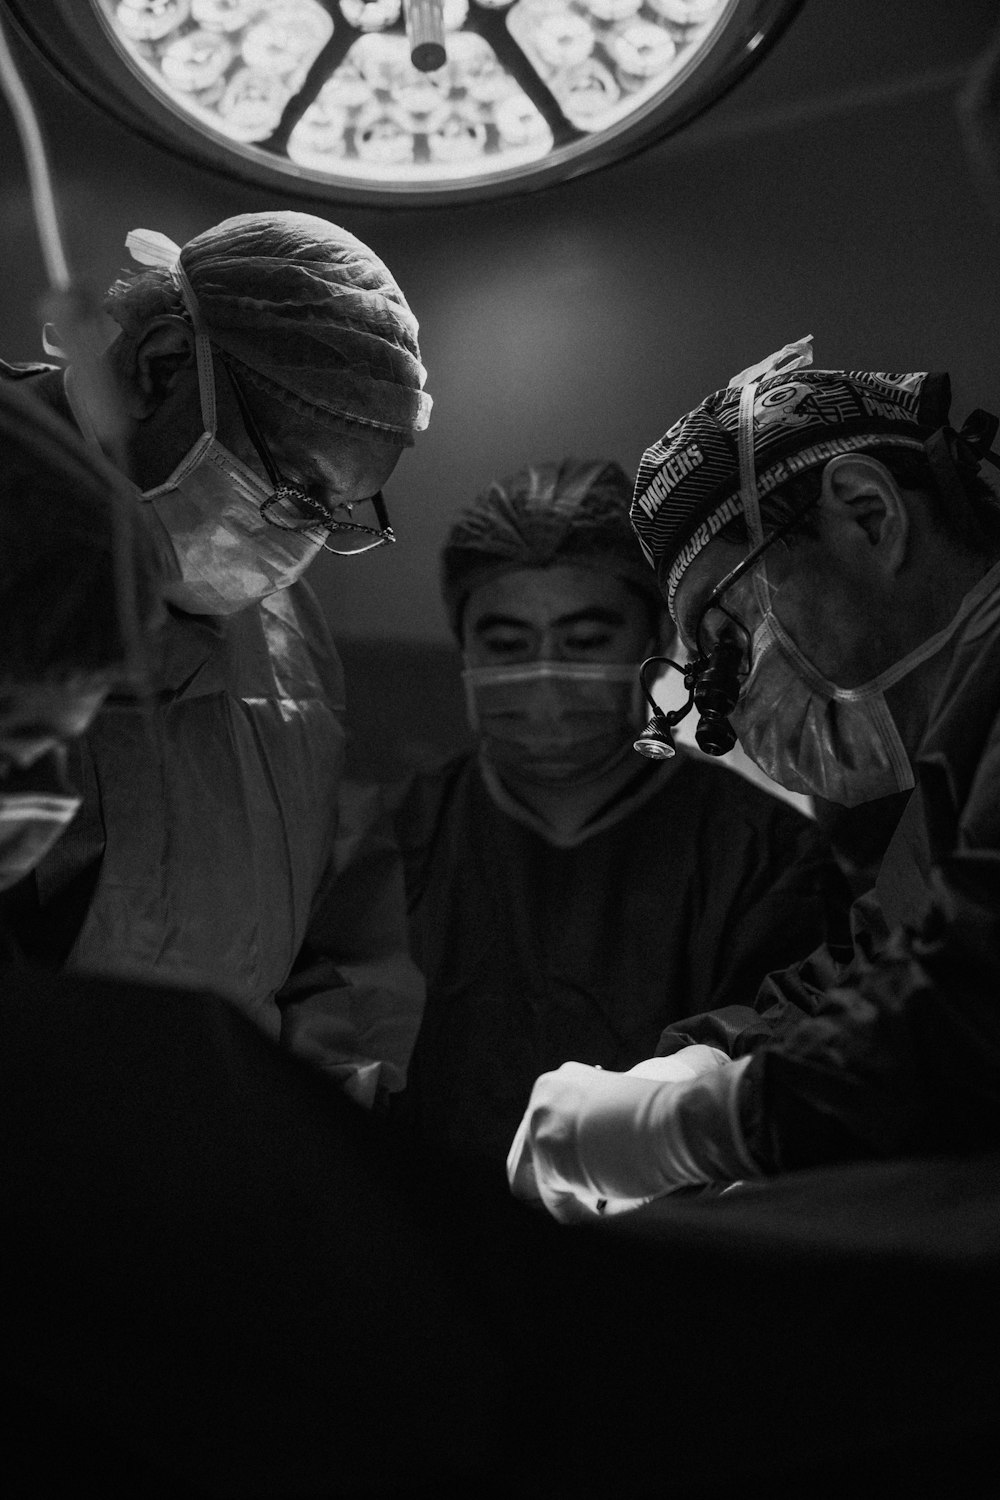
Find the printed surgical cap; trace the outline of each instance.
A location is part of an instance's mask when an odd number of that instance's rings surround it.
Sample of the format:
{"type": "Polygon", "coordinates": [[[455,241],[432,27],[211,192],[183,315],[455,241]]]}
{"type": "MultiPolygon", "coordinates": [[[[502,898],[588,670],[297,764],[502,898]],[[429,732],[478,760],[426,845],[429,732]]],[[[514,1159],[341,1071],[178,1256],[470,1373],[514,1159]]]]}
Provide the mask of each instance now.
{"type": "MultiPolygon", "coordinates": [[[[797,368],[761,378],[754,391],[752,413],[753,455],[757,492],[760,501],[798,474],[843,453],[885,446],[916,448],[947,421],[951,386],[947,374],[834,371],[797,368]]],[[[693,560],[727,522],[744,513],[738,445],[741,388],[756,371],[748,371],[730,386],[711,395],[675,424],[643,456],[636,480],[631,516],[635,532],[672,611],[676,587],[693,560]]]]}
{"type": "Polygon", "coordinates": [[[636,587],[658,613],[663,608],[656,583],[645,563],[629,523],[630,480],[616,462],[567,459],[559,463],[536,463],[488,486],[456,519],[446,540],[441,559],[442,593],[453,629],[460,636],[462,611],[472,589],[489,580],[515,570],[570,564],[612,574],[636,587]]]}
{"type": "Polygon", "coordinates": [[[311,214],[284,211],[237,215],[196,236],[179,249],[163,236],[149,231],[133,231],[126,242],[136,260],[171,268],[193,315],[216,346],[233,358],[256,385],[310,416],[338,419],[407,446],[428,423],[432,400],[423,390],[426,373],[420,361],[417,322],[389,269],[363,242],[339,226],[311,214]]]}

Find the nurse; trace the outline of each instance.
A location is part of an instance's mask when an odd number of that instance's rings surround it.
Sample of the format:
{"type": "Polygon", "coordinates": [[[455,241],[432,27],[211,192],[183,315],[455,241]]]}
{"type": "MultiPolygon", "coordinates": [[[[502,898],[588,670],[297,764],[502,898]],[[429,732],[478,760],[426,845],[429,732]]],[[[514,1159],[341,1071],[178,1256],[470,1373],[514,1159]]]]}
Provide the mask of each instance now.
{"type": "MultiPolygon", "coordinates": [[[[729,1018],[728,1060],[703,1045],[657,1061],[646,1078],[597,1072],[582,1058],[538,1078],[508,1163],[515,1192],[540,1197],[557,1218],[585,1217],[691,1186],[728,1183],[826,1163],[987,1149],[997,1144],[1000,1095],[1000,803],[997,792],[1000,683],[1000,504],[979,473],[997,428],[996,418],[977,410],[957,433],[949,421],[950,387],[944,374],[814,371],[805,342],[755,366],[675,423],[643,458],[632,519],[683,640],[703,665],[737,656],[732,723],[747,754],[781,785],[849,806],[913,789],[871,894],[854,906],[852,953],[821,948],[804,963],[771,975],[729,1018]]],[[[694,1043],[717,1037],[711,1016],[678,1027],[694,1043]]]]}
{"type": "Polygon", "coordinates": [[[769,971],[807,953],[825,936],[828,911],[842,895],[836,873],[809,820],[738,775],[682,749],[672,761],[644,762],[631,749],[646,717],[637,689],[637,663],[661,649],[667,626],[659,590],[628,523],[631,483],[613,461],[568,459],[532,465],[487,487],[455,520],[442,553],[442,594],[465,661],[464,684],[477,747],[413,782],[396,822],[406,861],[414,950],[428,981],[428,1001],[405,1102],[423,1134],[459,1154],[501,1165],[537,1074],[572,1056],[609,1069],[631,1066],[656,1048],[662,1030],[692,1009],[726,1005],[744,997],[769,971]]]}
{"type": "MultiPolygon", "coordinates": [[[[414,317],[386,266],[353,235],[311,214],[243,214],[204,231],[180,249],[158,233],[135,231],[126,243],[142,269],[115,282],[105,304],[121,330],[103,358],[124,418],[116,453],[131,485],[135,510],[160,555],[169,614],[145,699],[118,693],[74,753],[72,773],[84,802],[69,831],[18,894],[10,924],[28,957],[46,964],[204,987],[234,998],[265,1032],[318,1064],[363,1102],[401,1085],[422,1001],[420,979],[406,955],[400,877],[365,809],[346,807],[338,796],[344,747],[342,670],[322,614],[302,575],[323,549],[349,553],[393,540],[380,490],[429,414],[414,317]]],[[[95,443],[100,435],[73,369],[2,366],[5,379],[23,381],[95,443]]]]}

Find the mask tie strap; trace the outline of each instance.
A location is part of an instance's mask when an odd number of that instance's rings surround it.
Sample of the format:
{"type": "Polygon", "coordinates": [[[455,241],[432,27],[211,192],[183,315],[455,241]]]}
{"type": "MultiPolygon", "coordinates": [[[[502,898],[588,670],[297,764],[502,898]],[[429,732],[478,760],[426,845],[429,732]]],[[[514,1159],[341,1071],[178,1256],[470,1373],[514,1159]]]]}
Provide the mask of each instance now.
{"type": "MultiPolygon", "coordinates": [[[[761,546],[764,541],[754,455],[754,407],[760,381],[753,380],[741,388],[738,418],[738,448],[740,479],[740,491],[751,550],[761,546]]],[[[753,570],[753,587],[758,606],[764,615],[769,607],[768,591],[763,574],[764,562],[759,562],[753,570]]]]}
{"type": "MultiPolygon", "coordinates": [[[[730,388],[740,388],[737,438],[738,448],[740,491],[751,551],[763,544],[764,538],[756,473],[754,445],[754,408],[761,381],[767,377],[812,365],[812,336],[808,335],[784,346],[757,364],[742,371],[728,382],[730,388]]],[[[761,611],[765,614],[769,611],[769,598],[764,566],[761,562],[753,571],[754,593],[761,611]]]]}
{"type": "Polygon", "coordinates": [[[179,291],[190,317],[195,335],[195,345],[202,418],[205,431],[214,436],[216,429],[216,415],[215,374],[210,342],[198,300],[181,262],[182,248],[161,232],[138,228],[130,231],[125,240],[126,249],[137,264],[167,270],[179,291]]]}

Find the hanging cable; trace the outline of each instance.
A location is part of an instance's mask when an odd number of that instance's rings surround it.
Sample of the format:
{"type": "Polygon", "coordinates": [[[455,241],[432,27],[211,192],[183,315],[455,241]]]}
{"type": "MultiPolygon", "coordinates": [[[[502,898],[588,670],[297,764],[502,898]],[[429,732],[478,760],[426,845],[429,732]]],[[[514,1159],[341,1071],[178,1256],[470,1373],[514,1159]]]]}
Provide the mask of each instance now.
{"type": "Polygon", "coordinates": [[[10,48],[3,21],[0,16],[0,84],[12,114],[20,138],[29,181],[32,205],[48,281],[54,291],[66,292],[70,289],[71,279],[59,225],[58,213],[41,129],[31,100],[22,80],[10,48]]]}
{"type": "MultiPolygon", "coordinates": [[[[121,412],[110,376],[99,354],[106,341],[102,327],[102,309],[95,295],[72,277],[61,230],[58,209],[41,124],[10,45],[5,18],[0,9],[0,90],[10,109],[20,138],[28,180],[31,204],[49,290],[42,303],[43,317],[56,324],[62,349],[71,366],[76,388],[91,418],[101,447],[119,469],[124,471],[121,412]]],[[[115,510],[115,572],[118,607],[128,654],[126,673],[133,681],[142,682],[147,674],[136,613],[131,529],[136,519],[118,493],[108,493],[115,510]]]]}

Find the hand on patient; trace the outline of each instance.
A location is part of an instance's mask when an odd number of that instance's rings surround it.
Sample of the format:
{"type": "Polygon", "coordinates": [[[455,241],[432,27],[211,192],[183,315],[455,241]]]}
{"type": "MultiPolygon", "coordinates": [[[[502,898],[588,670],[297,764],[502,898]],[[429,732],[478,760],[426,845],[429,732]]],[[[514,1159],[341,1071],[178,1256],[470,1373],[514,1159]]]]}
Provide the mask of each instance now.
{"type": "Polygon", "coordinates": [[[733,1063],[716,1048],[696,1044],[665,1058],[647,1059],[625,1073],[610,1072],[572,1061],[538,1079],[507,1159],[508,1180],[516,1197],[539,1200],[561,1222],[574,1222],[632,1209],[680,1187],[756,1174],[740,1137],[732,1101],[746,1062],[733,1063]]]}

